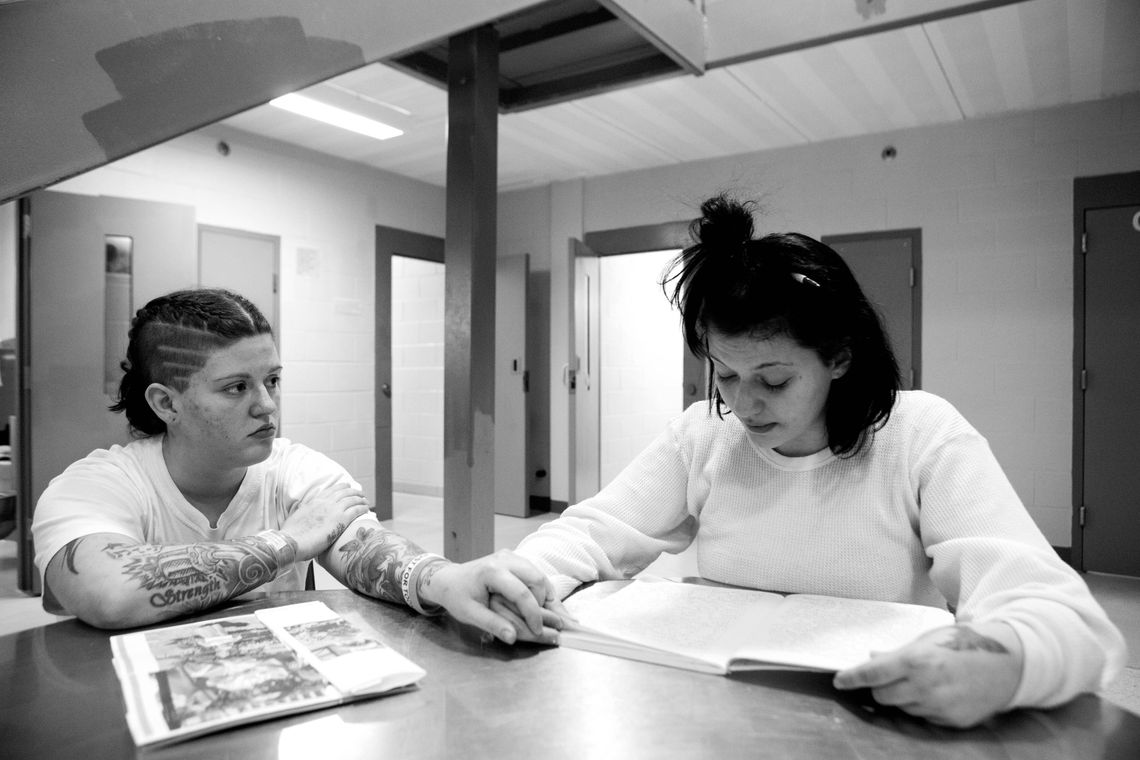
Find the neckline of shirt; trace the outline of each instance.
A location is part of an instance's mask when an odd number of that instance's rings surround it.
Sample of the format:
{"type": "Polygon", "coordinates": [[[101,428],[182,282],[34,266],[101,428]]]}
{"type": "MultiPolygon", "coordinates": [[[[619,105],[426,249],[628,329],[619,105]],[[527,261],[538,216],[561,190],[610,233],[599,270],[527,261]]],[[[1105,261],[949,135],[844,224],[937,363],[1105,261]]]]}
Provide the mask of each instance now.
{"type": "Polygon", "coordinates": [[[205,515],[200,511],[183,495],[171,476],[163,455],[161,441],[164,436],[159,435],[147,440],[153,441],[150,453],[155,471],[164,481],[166,487],[172,493],[177,495],[177,499],[173,505],[183,520],[196,530],[203,531],[212,539],[225,534],[228,528],[252,502],[250,495],[258,475],[254,470],[264,466],[263,462],[248,467],[246,474],[238,490],[218,519],[217,526],[211,526],[205,515]]]}
{"type": "Polygon", "coordinates": [[[746,435],[746,439],[759,456],[775,467],[781,470],[799,472],[812,470],[820,467],[835,459],[835,455],[828,447],[812,454],[792,457],[783,455],[773,449],[762,447],[753,442],[751,438],[746,435]]]}

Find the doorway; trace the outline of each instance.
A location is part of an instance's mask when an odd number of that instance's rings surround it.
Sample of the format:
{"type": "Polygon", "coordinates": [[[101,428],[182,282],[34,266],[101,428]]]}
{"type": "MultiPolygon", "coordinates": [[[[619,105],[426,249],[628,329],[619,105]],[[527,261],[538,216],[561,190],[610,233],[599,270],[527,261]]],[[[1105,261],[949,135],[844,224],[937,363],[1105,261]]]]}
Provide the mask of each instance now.
{"type": "Polygon", "coordinates": [[[1076,178],[1074,186],[1074,392],[1072,563],[1076,569],[1140,577],[1140,511],[1134,496],[1140,489],[1140,445],[1134,433],[1140,424],[1140,403],[1135,392],[1135,379],[1140,371],[1140,226],[1140,172],[1090,178],[1076,178]]]}
{"type": "MultiPolygon", "coordinates": [[[[417,420],[409,415],[420,415],[421,432],[429,433],[438,427],[438,485],[442,495],[443,362],[443,292],[444,238],[377,225],[375,235],[375,351],[374,366],[376,495],[373,510],[381,521],[393,518],[394,460],[394,409],[398,404],[401,416],[400,429],[413,429],[417,420]],[[411,308],[423,311],[424,331],[430,331],[430,324],[437,321],[440,334],[437,353],[432,354],[430,335],[424,333],[414,340],[422,347],[414,352],[418,358],[414,361],[424,377],[435,376],[430,367],[438,367],[438,398],[402,396],[394,401],[393,329],[394,299],[394,260],[398,257],[404,261],[395,267],[402,280],[405,276],[425,290],[422,298],[417,294],[415,300],[423,302],[411,308]],[[438,304],[434,310],[430,304],[436,290],[438,304]],[[438,312],[438,321],[431,317],[438,312]]],[[[398,393],[430,393],[430,389],[408,377],[408,387],[398,393]]],[[[426,460],[435,453],[430,440],[421,442],[426,460]]],[[[420,478],[427,484],[432,476],[426,464],[420,478]]]]}
{"type": "MultiPolygon", "coordinates": [[[[376,514],[382,521],[393,517],[392,491],[442,498],[444,482],[444,405],[445,319],[444,238],[380,226],[376,227],[375,431],[376,514]]],[[[497,259],[495,351],[496,357],[495,434],[495,512],[525,518],[533,513],[530,496],[532,461],[528,442],[527,397],[529,374],[527,367],[527,311],[529,260],[525,254],[497,259]]]]}
{"type": "Polygon", "coordinates": [[[607,484],[639,453],[662,432],[669,421],[684,410],[682,374],[685,347],[678,314],[667,300],[659,284],[662,272],[679,250],[667,250],[604,256],[599,261],[599,319],[601,330],[599,365],[600,401],[600,484],[607,484]]]}
{"type": "Polygon", "coordinates": [[[582,241],[573,241],[574,273],[573,285],[575,365],[569,382],[575,396],[571,435],[574,453],[569,495],[571,504],[593,495],[625,466],[631,458],[660,433],[668,419],[680,413],[689,404],[705,397],[704,363],[692,356],[684,345],[678,316],[672,312],[658,283],[664,266],[688,240],[688,222],[676,222],[587,233],[582,241]],[[613,362],[627,350],[639,354],[637,359],[607,368],[606,356],[613,362]],[[648,392],[657,400],[651,404],[645,404],[648,392]],[[646,382],[656,388],[647,392],[646,382]]]}

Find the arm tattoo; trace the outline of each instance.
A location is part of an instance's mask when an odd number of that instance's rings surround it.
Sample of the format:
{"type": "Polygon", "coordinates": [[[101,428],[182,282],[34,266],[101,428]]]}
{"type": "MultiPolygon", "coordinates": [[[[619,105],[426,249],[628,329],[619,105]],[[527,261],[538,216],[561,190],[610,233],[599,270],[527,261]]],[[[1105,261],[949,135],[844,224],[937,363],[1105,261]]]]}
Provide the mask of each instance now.
{"type": "Polygon", "coordinates": [[[346,526],[341,523],[337,523],[336,527],[331,531],[326,538],[326,546],[331,547],[344,531],[346,526]]]}
{"type": "MultiPolygon", "coordinates": [[[[125,577],[136,582],[141,589],[149,593],[151,607],[167,609],[180,613],[205,609],[244,593],[273,579],[278,569],[278,556],[266,540],[258,537],[246,537],[219,543],[203,543],[175,546],[109,543],[102,550],[111,558],[123,561],[122,572],[125,577]]],[[[69,563],[69,568],[75,573],[74,565],[69,563]]]]}
{"type": "Polygon", "coordinates": [[[339,548],[345,562],[345,579],[349,587],[362,593],[388,601],[404,604],[400,581],[403,568],[407,562],[423,552],[416,544],[388,530],[371,527],[358,527],[354,536],[339,548]]]}
{"type": "Polygon", "coordinates": [[[83,542],[84,538],[79,538],[67,544],[64,548],[64,554],[63,559],[68,570],[73,574],[77,575],[79,574],[75,564],[75,555],[79,545],[83,542]]]}
{"type": "Polygon", "coordinates": [[[982,651],[1005,654],[1009,652],[1001,643],[994,639],[980,634],[966,626],[959,625],[954,627],[954,633],[950,639],[938,645],[954,651],[982,651]]]}

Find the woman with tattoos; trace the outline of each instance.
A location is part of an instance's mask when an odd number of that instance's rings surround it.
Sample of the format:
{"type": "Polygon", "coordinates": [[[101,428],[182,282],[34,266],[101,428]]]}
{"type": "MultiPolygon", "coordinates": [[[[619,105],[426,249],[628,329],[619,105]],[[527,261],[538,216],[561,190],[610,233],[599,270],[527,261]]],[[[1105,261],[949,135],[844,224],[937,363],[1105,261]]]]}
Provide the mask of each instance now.
{"type": "Polygon", "coordinates": [[[869,688],[876,700],[940,724],[968,727],[1013,707],[1050,707],[1106,684],[1124,664],[1124,639],[1092,597],[1080,576],[1060,560],[1024,508],[983,438],[947,401],[926,392],[900,390],[897,364],[879,318],[840,256],[823,243],[795,233],[753,237],[752,206],[720,196],[706,202],[691,229],[695,243],[678,255],[668,280],[689,348],[708,360],[710,402],[690,406],[604,490],[571,508],[520,543],[517,552],[550,574],[561,598],[581,582],[633,576],[665,552],[678,553],[694,543],[700,576],[723,583],[783,592],[812,593],[949,607],[956,615],[956,625],[934,631],[896,651],[871,654],[868,662],[835,675],[838,689],[869,688]]]}
{"type": "Polygon", "coordinates": [[[548,580],[529,563],[505,552],[463,564],[454,564],[383,528],[369,508],[360,487],[341,466],[314,450],[278,437],[281,364],[270,325],[251,302],[226,290],[204,289],[175,292],[149,302],[134,318],[117,403],[110,408],[125,414],[136,441],[89,454],[51,481],[38,503],[33,522],[37,564],[43,574],[46,607],[53,594],[65,610],[94,626],[115,628],[145,625],[204,610],[254,590],[269,592],[302,589],[309,560],[316,560],[349,589],[426,612],[443,610],[512,644],[520,634],[540,639],[559,623],[557,615],[541,607],[553,595],[548,580]]]}

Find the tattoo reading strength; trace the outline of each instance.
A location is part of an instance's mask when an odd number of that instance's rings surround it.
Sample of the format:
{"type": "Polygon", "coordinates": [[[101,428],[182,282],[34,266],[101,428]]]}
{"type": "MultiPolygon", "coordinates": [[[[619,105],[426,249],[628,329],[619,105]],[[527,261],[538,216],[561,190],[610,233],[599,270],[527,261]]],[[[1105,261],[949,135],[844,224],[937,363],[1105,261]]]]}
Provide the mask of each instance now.
{"type": "Polygon", "coordinates": [[[413,558],[424,552],[416,544],[392,532],[372,527],[358,527],[354,536],[339,548],[339,552],[344,555],[346,580],[350,588],[387,601],[404,603],[400,580],[404,565],[413,558]]]}
{"type": "Polygon", "coordinates": [[[1008,653],[1008,649],[995,639],[981,635],[969,627],[963,626],[954,626],[954,632],[949,640],[940,643],[939,646],[955,651],[983,651],[1004,654],[1008,653]]]}
{"type": "MultiPolygon", "coordinates": [[[[109,543],[103,550],[111,558],[125,560],[122,569],[123,575],[137,582],[142,590],[151,592],[149,602],[154,608],[169,608],[178,612],[206,609],[259,586],[273,579],[278,568],[277,555],[265,539],[248,537],[220,543],[204,543],[167,547],[154,545],[109,543]]],[[[68,567],[75,573],[74,565],[69,562],[68,567]]]]}

